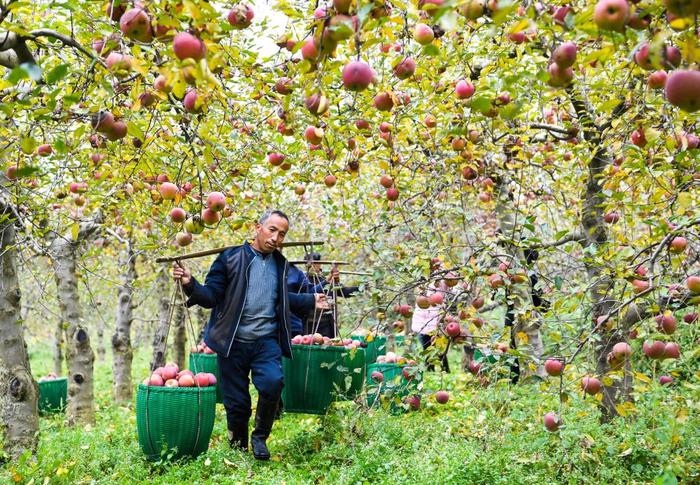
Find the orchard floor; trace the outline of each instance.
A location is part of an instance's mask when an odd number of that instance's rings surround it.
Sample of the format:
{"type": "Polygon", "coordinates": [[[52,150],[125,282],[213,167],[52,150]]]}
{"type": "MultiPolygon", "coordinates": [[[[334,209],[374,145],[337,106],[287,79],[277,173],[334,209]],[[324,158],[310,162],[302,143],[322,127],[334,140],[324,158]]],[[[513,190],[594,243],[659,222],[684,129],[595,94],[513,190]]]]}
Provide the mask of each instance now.
{"type": "MultiPolygon", "coordinates": [[[[0,483],[214,483],[299,484],[314,483],[347,484],[403,483],[420,484],[504,483],[511,484],[584,483],[700,483],[700,420],[697,379],[665,389],[651,383],[636,399],[634,415],[607,425],[599,425],[597,405],[591,398],[584,400],[578,391],[573,391],[561,412],[566,425],[556,434],[545,432],[541,420],[544,413],[558,409],[558,379],[515,386],[503,382],[480,388],[472,377],[459,371],[442,377],[436,372],[428,377],[421,411],[395,416],[378,409],[369,411],[349,402],[338,404],[326,417],[286,414],[274,427],[270,444],[273,460],[259,463],[250,455],[230,450],[225,438],[225,417],[222,405],[217,405],[217,418],[209,450],[196,459],[174,463],[151,463],[146,461],[137,443],[134,405],[114,405],[110,396],[111,362],[96,363],[97,423],[93,426],[65,427],[61,416],[41,418],[41,439],[37,459],[4,463],[0,469],[0,483]],[[427,393],[441,388],[449,389],[451,396],[447,405],[439,405],[427,393]]],[[[35,376],[48,372],[51,359],[47,349],[31,355],[35,376]]],[[[140,351],[136,356],[133,373],[138,382],[146,374],[147,354],[140,351]]],[[[458,368],[458,353],[451,356],[454,369],[458,368]]]]}

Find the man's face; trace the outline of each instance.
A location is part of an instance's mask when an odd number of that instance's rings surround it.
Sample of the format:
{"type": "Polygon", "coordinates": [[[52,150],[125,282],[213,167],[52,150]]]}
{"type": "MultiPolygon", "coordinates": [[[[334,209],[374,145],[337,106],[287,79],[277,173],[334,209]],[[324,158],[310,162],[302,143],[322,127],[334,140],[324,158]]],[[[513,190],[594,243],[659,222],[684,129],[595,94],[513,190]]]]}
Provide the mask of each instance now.
{"type": "Polygon", "coordinates": [[[274,214],[266,220],[264,224],[256,224],[255,228],[256,234],[257,247],[264,253],[270,253],[281,246],[288,230],[289,224],[287,220],[275,214],[274,214]]]}

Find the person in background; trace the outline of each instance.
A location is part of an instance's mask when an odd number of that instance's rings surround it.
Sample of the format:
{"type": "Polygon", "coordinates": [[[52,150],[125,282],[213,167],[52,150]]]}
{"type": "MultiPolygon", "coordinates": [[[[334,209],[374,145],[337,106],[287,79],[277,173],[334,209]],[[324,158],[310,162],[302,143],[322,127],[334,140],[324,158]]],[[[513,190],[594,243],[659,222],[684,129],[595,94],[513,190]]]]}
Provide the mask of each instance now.
{"type": "Polygon", "coordinates": [[[304,332],[307,334],[319,333],[325,337],[334,338],[338,336],[338,310],[336,297],[348,298],[359,291],[359,287],[355,286],[344,287],[340,286],[340,273],[336,266],[332,266],[327,279],[322,276],[321,264],[313,261],[321,261],[321,253],[314,252],[306,255],[306,259],[310,267],[307,277],[313,288],[322,287],[328,294],[329,309],[318,312],[310,312],[306,319],[304,332]],[[331,288],[326,287],[330,284],[331,288]]]}
{"type": "MultiPolygon", "coordinates": [[[[426,309],[421,308],[416,304],[413,312],[411,330],[417,334],[420,343],[424,351],[428,350],[432,345],[434,336],[436,335],[437,327],[445,313],[445,303],[438,305],[432,305],[426,309]]],[[[435,293],[443,293],[443,301],[447,301],[447,297],[451,294],[450,289],[446,284],[443,278],[431,283],[424,295],[429,297],[435,293]]],[[[441,364],[443,371],[450,373],[449,366],[446,353],[441,359],[441,364]]],[[[431,276],[441,269],[441,264],[434,260],[431,264],[431,276]]],[[[429,372],[434,370],[434,365],[429,362],[428,367],[429,372]]]]}

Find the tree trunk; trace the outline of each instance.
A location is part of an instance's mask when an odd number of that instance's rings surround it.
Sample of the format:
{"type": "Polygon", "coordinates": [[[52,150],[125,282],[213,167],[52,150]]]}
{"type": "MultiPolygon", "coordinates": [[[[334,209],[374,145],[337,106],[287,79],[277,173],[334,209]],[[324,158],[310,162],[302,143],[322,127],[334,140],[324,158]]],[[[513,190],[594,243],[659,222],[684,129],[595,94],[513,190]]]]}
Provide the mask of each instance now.
{"type": "Polygon", "coordinates": [[[158,325],[156,329],[153,341],[153,350],[152,365],[153,369],[165,365],[166,361],[166,342],[170,324],[170,291],[172,285],[167,266],[161,268],[155,283],[157,285],[159,298],[158,307],[158,325]]]}
{"type": "Polygon", "coordinates": [[[196,312],[197,318],[198,326],[197,342],[193,342],[192,345],[194,345],[202,341],[204,337],[204,330],[208,322],[209,317],[210,313],[204,308],[200,306],[197,306],[196,312]]]}
{"type": "MultiPolygon", "coordinates": [[[[582,194],[583,204],[581,219],[582,246],[594,248],[602,247],[608,244],[608,233],[603,220],[603,208],[606,198],[602,191],[599,181],[605,169],[612,161],[609,153],[601,137],[602,131],[593,121],[596,117],[580,92],[568,88],[569,96],[583,130],[583,134],[589,146],[593,148],[593,154],[588,164],[588,178],[582,194]]],[[[620,302],[613,296],[614,280],[604,273],[605,268],[592,256],[585,259],[585,265],[590,284],[590,296],[593,308],[593,317],[606,315],[620,302]]],[[[619,414],[615,406],[622,401],[630,401],[633,382],[630,373],[630,365],[628,360],[622,369],[623,375],[622,379],[615,379],[608,385],[603,384],[602,421],[606,422],[619,414]]],[[[611,370],[607,358],[614,345],[619,342],[626,342],[628,333],[624,330],[609,332],[604,327],[597,330],[600,336],[594,343],[596,370],[599,376],[604,376],[611,370]]],[[[620,108],[616,108],[613,112],[613,116],[621,114],[620,108]]]]}
{"type": "MultiPolygon", "coordinates": [[[[536,364],[536,374],[542,377],[546,376],[543,366],[542,359],[544,347],[541,337],[540,329],[542,321],[538,311],[534,308],[530,286],[526,283],[520,283],[509,286],[509,296],[512,300],[515,334],[523,333],[527,336],[524,342],[518,342],[518,347],[524,346],[528,354],[536,364]]],[[[517,231],[516,211],[512,207],[512,203],[504,181],[498,177],[496,181],[496,212],[501,233],[505,241],[515,241],[520,239],[520,235],[517,231]]],[[[519,247],[514,244],[507,242],[503,244],[506,253],[512,257],[511,268],[525,259],[523,252],[519,247]]]]}
{"type": "MultiPolygon", "coordinates": [[[[0,427],[4,433],[4,451],[15,460],[28,449],[33,454],[37,448],[39,427],[38,412],[38,387],[32,376],[25,342],[23,336],[23,324],[19,321],[20,305],[20,290],[16,270],[16,259],[14,218],[8,217],[0,223],[1,252],[0,269],[0,344],[0,427]]],[[[3,218],[10,215],[7,207],[2,207],[3,218]]]]}
{"type": "Polygon", "coordinates": [[[54,373],[58,376],[63,376],[63,357],[64,335],[64,327],[63,323],[60,319],[55,326],[54,336],[52,344],[53,348],[53,359],[54,373]]]}
{"type": "Polygon", "coordinates": [[[98,316],[97,321],[97,326],[96,330],[97,336],[96,353],[98,362],[105,362],[105,357],[106,351],[104,343],[105,321],[102,317],[99,312],[100,310],[96,304],[91,306],[96,315],[98,316]]]}
{"type": "Polygon", "coordinates": [[[173,360],[178,366],[181,369],[185,368],[186,342],[186,327],[184,303],[177,299],[175,305],[176,305],[173,320],[173,329],[174,333],[172,342],[173,360]]]}
{"type": "Polygon", "coordinates": [[[76,247],[79,241],[84,240],[98,229],[98,218],[81,224],[77,234],[70,232],[64,236],[53,234],[54,238],[49,249],[53,265],[60,311],[65,325],[66,358],[68,373],[68,399],[66,417],[69,425],[95,422],[93,373],[95,356],[92,349],[88,332],[84,325],[78,290],[78,279],[76,273],[76,247]]]}
{"type": "Polygon", "coordinates": [[[118,299],[115,332],[112,338],[114,389],[114,397],[117,402],[129,402],[132,397],[132,382],[131,373],[133,354],[131,343],[131,326],[133,319],[132,309],[133,284],[137,277],[136,270],[135,257],[131,241],[127,241],[126,246],[120,255],[120,267],[125,270],[123,277],[123,282],[118,289],[118,299]]]}

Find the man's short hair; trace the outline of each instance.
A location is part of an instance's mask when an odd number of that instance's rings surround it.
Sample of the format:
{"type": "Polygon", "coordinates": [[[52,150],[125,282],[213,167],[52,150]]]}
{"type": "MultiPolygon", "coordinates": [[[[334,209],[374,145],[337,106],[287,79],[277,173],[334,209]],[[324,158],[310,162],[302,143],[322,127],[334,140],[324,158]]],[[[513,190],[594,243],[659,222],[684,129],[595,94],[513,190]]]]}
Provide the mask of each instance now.
{"type": "Polygon", "coordinates": [[[287,215],[283,212],[279,210],[274,210],[268,209],[261,215],[258,221],[258,223],[262,225],[263,224],[273,215],[283,218],[289,223],[289,219],[287,215]]]}
{"type": "Polygon", "coordinates": [[[305,257],[305,260],[309,262],[314,261],[320,261],[321,259],[321,254],[317,252],[312,252],[314,253],[307,253],[305,257]]]}

